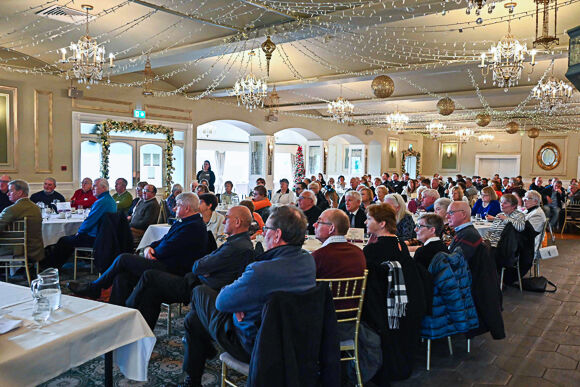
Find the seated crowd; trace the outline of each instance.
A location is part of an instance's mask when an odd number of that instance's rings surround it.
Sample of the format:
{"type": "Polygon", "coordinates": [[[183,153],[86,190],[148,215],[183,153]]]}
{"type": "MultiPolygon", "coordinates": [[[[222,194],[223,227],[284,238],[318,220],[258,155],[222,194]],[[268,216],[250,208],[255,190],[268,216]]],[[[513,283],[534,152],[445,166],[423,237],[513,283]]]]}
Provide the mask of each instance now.
{"type": "MultiPolygon", "coordinates": [[[[466,292],[471,306],[464,321],[455,325],[453,333],[465,333],[470,337],[489,331],[495,339],[504,338],[498,272],[506,263],[502,248],[506,233],[517,238],[526,232],[536,252],[547,220],[554,229],[558,224],[560,211],[567,201],[580,201],[580,194],[576,180],[565,191],[560,180],[552,179],[546,187],[538,176],[525,191],[521,177],[500,179],[498,174],[491,179],[457,176],[444,182],[439,176],[410,178],[409,174],[385,173],[373,180],[370,175],[351,178],[349,187],[343,176],[325,181],[322,174],[296,182],[292,189],[287,179],[280,179],[280,189],[273,193],[266,188],[266,181],[260,177],[248,198],[234,192],[234,183],[226,180],[223,193],[215,195],[215,176],[207,160],[187,193],[180,184],[173,186],[170,195],[160,203],[157,198],[157,186],[140,181],[135,188],[138,197],[132,198],[126,178],[117,178],[112,196],[107,179],[85,179],[69,201],[74,209],[91,209],[75,234],[62,237],[54,246],[43,247],[41,206],[56,209],[56,203],[65,201],[53,178],[46,178],[42,191],[30,195],[28,182],[0,176],[0,232],[16,220],[28,219],[28,258],[42,266],[60,268],[70,259],[75,247],[97,247],[105,227],[100,226],[114,217],[118,224],[125,224],[131,247],[106,263],[99,278],[91,282],[71,281],[68,285],[73,294],[100,299],[110,289],[107,302],[138,309],[152,330],[156,325],[162,304],[183,303],[191,306],[184,323],[185,332],[183,369],[186,374],[185,385],[200,386],[206,360],[216,356],[214,342],[238,360],[249,363],[262,319],[262,311],[272,294],[279,291],[299,293],[314,289],[317,279],[362,277],[368,269],[362,320],[381,340],[382,362],[367,379],[381,386],[410,376],[420,337],[430,338],[441,318],[454,319],[440,315],[441,290],[448,286],[440,277],[454,270],[461,280],[457,291],[466,292]],[[150,226],[167,220],[171,225],[166,234],[138,251],[134,251],[150,226]],[[351,228],[360,229],[370,238],[364,248],[346,239],[351,228]],[[302,248],[308,234],[322,243],[312,254],[302,248]],[[474,226],[471,218],[489,222],[489,230],[482,236],[474,226]],[[253,241],[257,238],[264,243],[265,252],[253,241]],[[219,203],[227,204],[227,210],[218,207],[219,203]]],[[[353,326],[337,331],[341,340],[352,338],[353,326]]],[[[352,301],[335,301],[342,306],[359,307],[352,301]]],[[[531,261],[519,266],[523,275],[531,267],[531,261]]]]}

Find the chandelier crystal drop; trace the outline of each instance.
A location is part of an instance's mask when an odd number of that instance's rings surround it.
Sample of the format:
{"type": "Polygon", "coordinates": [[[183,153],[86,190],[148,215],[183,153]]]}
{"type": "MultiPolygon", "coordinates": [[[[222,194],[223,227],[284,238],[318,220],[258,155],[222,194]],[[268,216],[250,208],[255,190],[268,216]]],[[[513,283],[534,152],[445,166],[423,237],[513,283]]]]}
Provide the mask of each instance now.
{"type": "Polygon", "coordinates": [[[441,137],[442,133],[442,132],[446,130],[446,125],[443,124],[436,120],[426,125],[426,127],[429,132],[430,136],[434,139],[441,137]]]}
{"type": "Polygon", "coordinates": [[[466,142],[474,135],[474,131],[470,129],[465,128],[456,131],[455,134],[458,138],[461,143],[465,143],[466,142]]]}
{"type": "Polygon", "coordinates": [[[477,137],[479,142],[483,143],[483,145],[487,145],[492,141],[494,140],[494,136],[490,134],[482,134],[477,137]]]}
{"type": "MultiPolygon", "coordinates": [[[[237,80],[232,91],[231,95],[236,96],[238,102],[238,106],[242,105],[251,112],[252,111],[257,108],[263,107],[264,100],[267,95],[267,88],[268,88],[266,80],[256,77],[250,70],[250,74],[237,80]]],[[[249,54],[251,58],[255,54],[251,50],[249,54]]]]}
{"type": "Polygon", "coordinates": [[[389,114],[386,119],[388,124],[391,131],[395,131],[399,133],[402,133],[409,121],[409,117],[404,114],[400,113],[398,109],[393,113],[389,114]]]}
{"type": "MultiPolygon", "coordinates": [[[[85,35],[80,38],[77,43],[71,43],[69,49],[72,55],[67,58],[67,51],[65,47],[60,50],[62,56],[59,62],[63,64],[71,64],[71,68],[66,70],[66,79],[72,78],[77,80],[79,84],[95,84],[102,80],[106,64],[105,49],[104,45],[99,45],[97,41],[89,35],[89,11],[93,10],[92,5],[81,5],[82,9],[86,11],[86,26],[85,35]]],[[[115,56],[112,53],[108,55],[109,61],[108,65],[109,69],[114,67],[113,61],[115,56]]]]}
{"type": "Polygon", "coordinates": [[[351,116],[354,111],[354,105],[346,99],[342,97],[342,84],[341,86],[341,96],[335,100],[328,103],[328,111],[332,116],[333,119],[340,123],[348,122],[352,120],[351,116]]]}
{"type": "Polygon", "coordinates": [[[490,59],[486,65],[487,53],[481,53],[481,62],[479,66],[482,70],[482,74],[485,78],[489,72],[492,72],[493,85],[502,88],[507,92],[509,88],[518,84],[520,79],[526,56],[531,56],[531,65],[535,66],[535,60],[536,50],[528,51],[527,46],[520,43],[511,33],[511,26],[508,20],[508,34],[501,39],[498,43],[489,50],[490,59]]]}
{"type": "Polygon", "coordinates": [[[488,13],[492,13],[495,7],[495,1],[477,0],[467,0],[467,3],[466,14],[471,14],[471,11],[475,9],[475,14],[480,16],[481,10],[485,5],[487,5],[487,9],[488,13]]]}
{"type": "Polygon", "coordinates": [[[569,101],[573,92],[572,86],[561,80],[554,77],[550,77],[546,80],[539,83],[532,89],[533,97],[539,101],[540,109],[543,112],[551,114],[557,110],[563,108],[569,101]]]}

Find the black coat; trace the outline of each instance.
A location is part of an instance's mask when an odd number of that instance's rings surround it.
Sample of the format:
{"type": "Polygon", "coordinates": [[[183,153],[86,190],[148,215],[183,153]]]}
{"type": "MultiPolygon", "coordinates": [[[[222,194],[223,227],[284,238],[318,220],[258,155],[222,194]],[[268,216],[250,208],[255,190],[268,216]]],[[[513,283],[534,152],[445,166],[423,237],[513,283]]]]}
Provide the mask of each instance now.
{"type": "Polygon", "coordinates": [[[517,280],[517,272],[513,267],[519,260],[520,272],[522,277],[529,271],[532,266],[535,252],[535,238],[538,234],[529,221],[526,221],[523,232],[519,232],[512,226],[511,222],[507,224],[502,233],[500,240],[496,249],[496,261],[499,266],[506,266],[506,270],[504,276],[504,282],[509,284],[517,280]]]}
{"type": "MultiPolygon", "coordinates": [[[[358,210],[355,216],[355,223],[354,227],[357,228],[362,228],[366,230],[366,226],[365,222],[367,218],[364,208],[361,206],[358,210]]],[[[349,225],[350,223],[350,213],[349,211],[345,209],[345,213],[349,216],[349,225]]]]}
{"type": "Polygon", "coordinates": [[[340,350],[336,317],[331,293],[327,284],[320,284],[311,290],[301,293],[275,292],[264,306],[262,314],[262,323],[253,348],[247,386],[310,387],[318,386],[331,387],[340,386],[340,350]]]}
{"type": "Polygon", "coordinates": [[[308,220],[307,231],[309,235],[314,235],[315,233],[313,224],[316,223],[322,211],[318,206],[314,206],[309,209],[305,211],[304,212],[308,220]]]}
{"type": "Polygon", "coordinates": [[[106,213],[103,217],[94,243],[93,252],[96,267],[100,273],[104,273],[112,263],[117,256],[122,253],[129,253],[133,252],[133,237],[127,219],[123,214],[115,213],[106,213]]]}
{"type": "Polygon", "coordinates": [[[472,257],[468,262],[472,276],[472,286],[471,290],[473,299],[476,307],[479,321],[479,327],[467,333],[466,336],[471,338],[489,331],[494,339],[503,339],[506,337],[502,315],[502,296],[499,286],[499,282],[497,274],[496,265],[491,254],[490,250],[484,243],[479,244],[472,257]]]}
{"type": "Polygon", "coordinates": [[[379,237],[376,243],[367,245],[364,249],[365,256],[367,261],[368,276],[362,315],[362,320],[381,337],[381,345],[383,353],[383,365],[371,381],[380,386],[388,385],[390,380],[400,380],[408,378],[412,372],[415,358],[415,354],[419,344],[421,321],[424,315],[428,312],[432,295],[432,285],[421,272],[426,270],[419,265],[410,257],[407,247],[395,237],[379,237]],[[385,261],[397,261],[401,264],[408,300],[406,315],[400,319],[400,329],[389,329],[386,306],[387,286],[387,269],[380,264],[385,261]],[[398,245],[402,248],[399,252],[398,245]]]}
{"type": "Polygon", "coordinates": [[[432,259],[438,252],[450,253],[445,243],[440,240],[431,242],[430,243],[417,249],[414,256],[414,260],[419,264],[428,269],[432,259]]]}

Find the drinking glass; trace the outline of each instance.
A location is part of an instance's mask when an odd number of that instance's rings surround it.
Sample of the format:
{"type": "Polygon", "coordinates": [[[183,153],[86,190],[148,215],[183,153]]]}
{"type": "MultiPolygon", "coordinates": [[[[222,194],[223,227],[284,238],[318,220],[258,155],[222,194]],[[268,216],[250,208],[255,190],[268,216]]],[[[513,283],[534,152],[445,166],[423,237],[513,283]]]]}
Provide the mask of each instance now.
{"type": "Polygon", "coordinates": [[[41,326],[44,325],[50,316],[51,312],[51,307],[50,302],[47,298],[43,297],[39,297],[34,299],[33,309],[32,316],[34,320],[41,326]]]}
{"type": "Polygon", "coordinates": [[[477,213],[475,217],[477,222],[481,221],[481,214],[477,213]]]}

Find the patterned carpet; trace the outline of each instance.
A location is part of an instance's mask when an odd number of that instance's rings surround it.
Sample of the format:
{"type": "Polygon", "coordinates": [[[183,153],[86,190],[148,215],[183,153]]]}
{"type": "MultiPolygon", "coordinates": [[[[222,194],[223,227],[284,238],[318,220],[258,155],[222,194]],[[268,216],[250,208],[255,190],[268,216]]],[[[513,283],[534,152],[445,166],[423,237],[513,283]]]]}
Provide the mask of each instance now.
{"type": "MultiPolygon", "coordinates": [[[[183,358],[183,320],[190,307],[183,307],[181,315],[174,308],[172,323],[172,334],[167,336],[167,310],[161,312],[160,318],[154,332],[157,337],[157,341],[148,366],[148,382],[137,382],[126,379],[115,365],[114,370],[114,386],[175,386],[183,380],[184,376],[181,369],[183,358]]],[[[69,371],[41,385],[47,387],[100,386],[104,385],[104,357],[101,356],[69,371]]],[[[221,365],[218,356],[207,362],[202,381],[203,386],[212,387],[220,385],[221,365]]],[[[63,294],[69,294],[66,284],[72,277],[72,264],[66,264],[61,271],[61,287],[63,294]]],[[[79,264],[78,279],[90,280],[97,276],[89,274],[88,265],[79,264]]],[[[245,378],[234,371],[228,371],[228,377],[240,386],[245,386],[245,378]]],[[[19,284],[26,286],[26,281],[18,281],[19,284]]]]}

